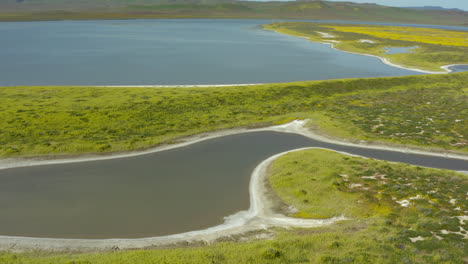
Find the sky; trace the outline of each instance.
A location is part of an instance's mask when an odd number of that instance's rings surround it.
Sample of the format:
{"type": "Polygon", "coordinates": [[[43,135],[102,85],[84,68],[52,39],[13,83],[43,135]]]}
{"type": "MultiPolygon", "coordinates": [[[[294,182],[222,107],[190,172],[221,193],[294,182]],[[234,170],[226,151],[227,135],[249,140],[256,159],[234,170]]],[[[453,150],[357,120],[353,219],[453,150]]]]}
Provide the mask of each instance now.
{"type": "MultiPolygon", "coordinates": [[[[468,0],[330,0],[333,1],[345,1],[363,3],[375,3],[388,6],[405,6],[403,7],[412,6],[441,6],[447,8],[457,8],[462,9],[468,11],[468,0]]],[[[258,1],[273,1],[271,0],[255,0],[258,1]]],[[[272,0],[275,1],[282,1],[280,0],[272,0]]]]}

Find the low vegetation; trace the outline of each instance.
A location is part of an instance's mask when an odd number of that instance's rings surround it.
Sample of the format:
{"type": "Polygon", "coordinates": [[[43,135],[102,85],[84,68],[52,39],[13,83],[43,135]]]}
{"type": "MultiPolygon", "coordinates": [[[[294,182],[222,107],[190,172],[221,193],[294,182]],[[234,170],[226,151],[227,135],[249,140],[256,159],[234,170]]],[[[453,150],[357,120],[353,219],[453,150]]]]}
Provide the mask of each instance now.
{"type": "Polygon", "coordinates": [[[284,22],[265,25],[264,27],[278,32],[296,36],[306,37],[312,41],[332,43],[336,49],[364,54],[374,55],[385,58],[395,64],[408,67],[432,71],[442,71],[441,66],[452,64],[468,64],[468,33],[465,31],[459,31],[435,29],[410,27],[385,26],[365,25],[333,24],[326,24],[295,22],[284,22]],[[408,53],[403,53],[387,54],[387,49],[393,47],[409,47],[408,53]]]}
{"type": "MultiPolygon", "coordinates": [[[[468,189],[468,180],[466,175],[449,171],[424,168],[413,166],[348,156],[325,150],[315,149],[289,153],[277,159],[270,169],[270,184],[283,202],[295,208],[291,216],[309,218],[325,218],[342,215],[380,224],[380,230],[366,231],[374,233],[374,237],[381,237],[385,231],[391,233],[392,237],[382,243],[382,246],[406,248],[414,246],[415,255],[422,256],[419,260],[415,257],[412,261],[423,263],[425,258],[430,262],[436,260],[435,256],[449,263],[462,263],[464,255],[468,248],[465,241],[468,237],[467,231],[468,226],[466,213],[468,208],[466,193],[468,189]],[[439,256],[441,252],[447,253],[444,257],[439,256]]],[[[353,255],[336,257],[334,263],[346,263],[346,259],[353,260],[353,255]]],[[[395,259],[392,263],[403,263],[395,259]]]]}
{"type": "MultiPolygon", "coordinates": [[[[296,119],[311,119],[310,127],[336,137],[426,147],[464,152],[468,151],[467,93],[468,73],[322,81],[215,88],[176,88],[34,87],[0,87],[0,157],[19,157],[45,155],[61,155],[132,150],[173,142],[182,137],[209,131],[243,126],[248,127],[281,124],[296,119]]],[[[54,263],[185,263],[322,263],[462,263],[467,261],[467,205],[468,180],[465,174],[347,156],[326,150],[306,150],[281,156],[269,169],[271,188],[285,205],[285,213],[299,218],[326,218],[343,214],[352,219],[324,227],[305,229],[273,229],[261,232],[267,239],[221,241],[211,244],[176,245],[172,248],[121,251],[117,249],[102,253],[50,252],[0,252],[0,264],[54,263]]],[[[328,26],[302,23],[283,23],[267,26],[284,33],[309,37],[316,41],[336,40],[336,48],[386,57],[398,64],[432,70],[446,64],[468,62],[465,33],[416,30],[404,35],[399,28],[393,27],[382,36],[381,28],[335,25],[328,26]],[[418,46],[414,53],[385,55],[384,47],[418,46]],[[427,34],[449,34],[443,39],[432,40],[427,34]]],[[[194,9],[216,15],[232,10],[234,17],[252,11],[241,6],[225,3],[207,8],[194,5],[186,6],[184,12],[169,4],[155,8],[139,3],[125,6],[123,13],[66,13],[77,19],[104,18],[159,17],[162,9],[168,17],[193,16],[194,9]]],[[[329,14],[322,2],[306,2],[280,7],[296,14],[310,15],[311,11],[329,14]]],[[[61,19],[65,11],[60,11],[2,15],[1,20],[61,19]]],[[[353,12],[363,15],[359,7],[353,6],[353,12]]],[[[359,16],[366,20],[376,16],[359,16]]]]}
{"type": "Polygon", "coordinates": [[[0,156],[7,157],[124,151],[138,149],[172,142],[178,138],[203,132],[242,126],[263,126],[285,123],[294,119],[311,118],[315,127],[332,136],[361,140],[386,142],[461,151],[467,151],[468,126],[466,121],[468,111],[466,107],[468,72],[444,75],[425,75],[401,77],[318,81],[236,87],[208,88],[164,88],[72,87],[0,87],[0,156]]]}
{"type": "Polygon", "coordinates": [[[131,0],[83,0],[79,1],[67,0],[2,0],[0,4],[0,21],[26,21],[49,20],[80,20],[154,18],[229,18],[258,19],[309,19],[361,21],[374,21],[422,24],[431,24],[464,25],[468,24],[466,12],[451,10],[418,10],[406,8],[389,7],[380,5],[345,2],[321,1],[248,1],[226,0],[131,0]]]}
{"type": "Polygon", "coordinates": [[[468,47],[467,32],[465,31],[452,31],[439,29],[410,27],[392,26],[345,26],[328,26],[333,30],[342,32],[346,32],[362,34],[373,36],[381,39],[385,39],[407,41],[420,43],[433,44],[447,46],[453,46],[468,47]]]}
{"type": "Polygon", "coordinates": [[[463,263],[466,259],[467,245],[466,241],[467,231],[466,214],[468,207],[465,197],[468,189],[468,180],[466,175],[444,170],[439,170],[348,156],[325,150],[307,150],[286,154],[274,162],[270,168],[270,180],[272,188],[285,203],[296,208],[295,217],[328,217],[343,214],[353,219],[323,227],[306,229],[292,229],[288,230],[276,229],[265,231],[272,238],[258,240],[220,241],[210,245],[198,244],[180,245],[174,248],[85,253],[67,252],[63,253],[39,252],[16,253],[8,252],[0,253],[0,263],[11,264],[20,264],[91,263],[95,264],[120,263],[163,263],[180,264],[199,263],[237,264],[248,263],[318,263],[322,264],[341,263],[463,263]]]}

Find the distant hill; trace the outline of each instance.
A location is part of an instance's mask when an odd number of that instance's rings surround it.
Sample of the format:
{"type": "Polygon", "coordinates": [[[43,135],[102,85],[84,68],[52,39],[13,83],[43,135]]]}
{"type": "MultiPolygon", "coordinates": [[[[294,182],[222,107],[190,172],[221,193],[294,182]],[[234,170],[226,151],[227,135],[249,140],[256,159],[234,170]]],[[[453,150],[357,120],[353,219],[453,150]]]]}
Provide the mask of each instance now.
{"type": "Polygon", "coordinates": [[[461,11],[406,8],[390,7],[373,4],[364,4],[348,2],[333,2],[316,0],[302,1],[274,2],[237,1],[233,0],[78,0],[0,0],[0,21],[51,20],[73,19],[78,20],[105,19],[161,18],[234,18],[287,19],[334,20],[391,22],[408,23],[431,24],[464,25],[468,24],[468,12],[461,11]]]}
{"type": "Polygon", "coordinates": [[[438,6],[415,6],[413,7],[403,7],[405,8],[421,10],[430,10],[447,11],[453,11],[462,12],[466,12],[466,11],[456,8],[446,8],[438,6]]]}

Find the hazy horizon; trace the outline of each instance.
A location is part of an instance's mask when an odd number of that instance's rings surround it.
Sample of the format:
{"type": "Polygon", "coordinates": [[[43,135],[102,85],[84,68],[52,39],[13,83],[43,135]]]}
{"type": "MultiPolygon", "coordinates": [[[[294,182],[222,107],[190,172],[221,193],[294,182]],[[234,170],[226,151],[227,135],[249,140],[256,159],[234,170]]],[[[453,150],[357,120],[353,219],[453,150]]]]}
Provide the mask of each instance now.
{"type": "MultiPolygon", "coordinates": [[[[409,0],[411,1],[405,0],[353,0],[349,2],[362,3],[374,3],[387,6],[404,7],[411,7],[434,6],[438,6],[446,8],[456,8],[464,10],[468,10],[468,1],[463,3],[458,0],[409,0]]],[[[294,0],[248,0],[251,1],[260,1],[264,2],[269,1],[296,1],[294,0]]],[[[325,0],[328,1],[341,1],[345,2],[347,0],[325,0]]]]}

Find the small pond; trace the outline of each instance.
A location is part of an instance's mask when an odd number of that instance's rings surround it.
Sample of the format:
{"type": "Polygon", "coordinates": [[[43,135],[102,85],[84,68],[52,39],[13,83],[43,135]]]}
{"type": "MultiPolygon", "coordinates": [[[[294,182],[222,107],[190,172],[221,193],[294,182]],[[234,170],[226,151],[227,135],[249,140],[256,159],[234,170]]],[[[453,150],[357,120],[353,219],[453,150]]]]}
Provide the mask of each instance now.
{"type": "Polygon", "coordinates": [[[130,238],[160,236],[208,228],[222,223],[225,217],[249,208],[249,185],[251,173],[260,162],[273,155],[285,151],[303,147],[323,147],[365,156],[426,166],[468,171],[468,163],[463,160],[451,159],[343,146],[320,142],[295,134],[272,132],[252,132],[208,140],[180,148],[138,156],[105,160],[52,165],[35,166],[0,170],[0,235],[66,238],[130,238]]]}

